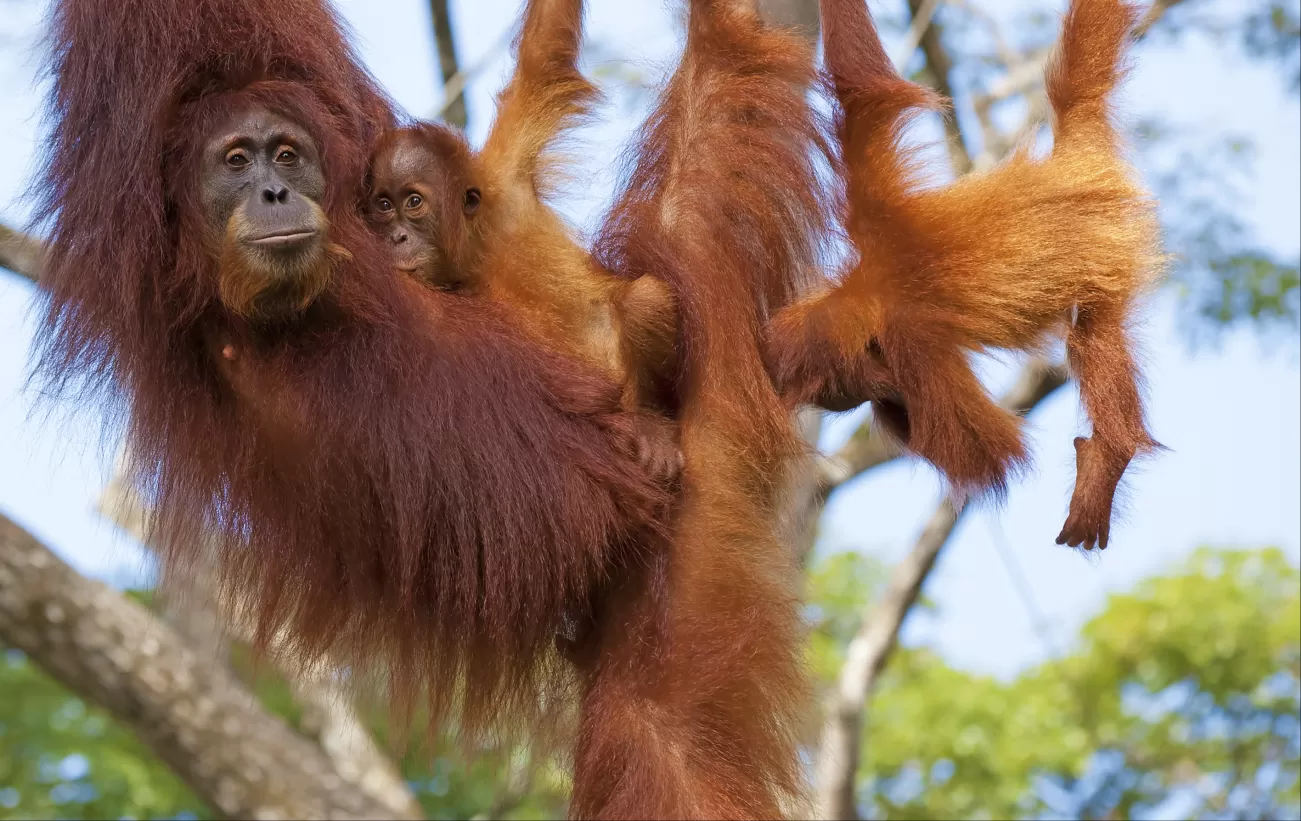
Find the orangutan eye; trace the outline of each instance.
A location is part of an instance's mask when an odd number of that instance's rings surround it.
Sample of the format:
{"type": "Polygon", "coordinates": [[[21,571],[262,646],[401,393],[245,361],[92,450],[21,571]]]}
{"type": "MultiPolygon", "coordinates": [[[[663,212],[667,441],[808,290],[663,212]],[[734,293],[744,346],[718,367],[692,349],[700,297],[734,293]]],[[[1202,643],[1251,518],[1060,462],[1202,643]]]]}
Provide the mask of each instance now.
{"type": "Polygon", "coordinates": [[[226,164],[231,168],[240,169],[248,165],[250,162],[247,152],[242,149],[232,149],[225,157],[226,164]]]}
{"type": "Polygon", "coordinates": [[[423,203],[423,198],[418,194],[411,194],[406,201],[406,209],[413,210],[419,208],[423,203]]]}
{"type": "Polygon", "coordinates": [[[472,214],[476,212],[481,202],[481,193],[479,189],[472,187],[467,189],[464,195],[463,206],[466,214],[472,214]]]}
{"type": "Polygon", "coordinates": [[[276,157],[276,162],[285,165],[293,165],[297,160],[298,156],[292,148],[286,147],[281,147],[276,157]]]}
{"type": "Polygon", "coordinates": [[[381,213],[388,213],[393,211],[393,205],[391,201],[386,198],[381,198],[377,201],[376,206],[377,210],[381,213]]]}

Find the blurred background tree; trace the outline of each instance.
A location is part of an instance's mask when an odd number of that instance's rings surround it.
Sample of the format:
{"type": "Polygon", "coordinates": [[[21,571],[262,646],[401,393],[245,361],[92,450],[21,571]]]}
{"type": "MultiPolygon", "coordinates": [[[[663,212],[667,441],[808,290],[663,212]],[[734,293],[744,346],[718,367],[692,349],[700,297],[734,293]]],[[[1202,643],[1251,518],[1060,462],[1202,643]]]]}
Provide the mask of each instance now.
{"type": "MultiPolygon", "coordinates": [[[[935,483],[899,480],[900,465],[859,415],[806,422],[827,456],[806,499],[811,526],[799,548],[808,568],[809,659],[833,720],[808,732],[820,816],[850,818],[1301,818],[1301,600],[1296,523],[1301,503],[1286,501],[1282,549],[1175,548],[1126,538],[1097,562],[1102,572],[1120,565],[1127,581],[1080,613],[1068,580],[1090,571],[1085,559],[1046,547],[1055,528],[1023,552],[992,522],[990,539],[976,546],[969,523],[985,511],[931,505],[935,483]],[[1016,611],[1016,631],[952,627],[970,598],[1016,611]],[[842,515],[866,490],[902,485],[871,511],[842,515]],[[942,559],[973,577],[961,591],[932,578],[942,559]],[[1132,558],[1159,547],[1167,551],[1141,566],[1132,558]],[[949,628],[927,635],[926,626],[948,619],[949,628]]],[[[337,682],[250,663],[239,629],[226,629],[201,578],[188,590],[118,593],[88,583],[22,528],[0,519],[0,818],[246,817],[263,810],[378,817],[543,818],[563,816],[568,785],[563,762],[527,749],[485,749],[470,757],[438,743],[395,757],[381,709],[349,699],[337,682]]],[[[1168,86],[1127,94],[1140,169],[1159,195],[1175,267],[1163,297],[1184,341],[1211,350],[1246,333],[1260,349],[1281,348],[1295,389],[1295,336],[1301,316],[1296,237],[1281,243],[1262,235],[1257,190],[1276,169],[1279,135],[1224,122],[1207,129],[1154,99],[1168,93],[1196,109],[1198,88],[1168,86]]],[[[907,71],[955,99],[955,116],[918,134],[956,174],[986,167],[1041,130],[1045,109],[1040,78],[1064,0],[872,0],[889,45],[907,71]]],[[[423,17],[427,50],[362,49],[381,79],[410,81],[403,102],[421,116],[441,116],[483,138],[519,1],[409,0],[382,8],[356,0],[337,1],[364,39],[423,17]]],[[[1274,87],[1245,99],[1280,99],[1294,120],[1301,83],[1301,0],[1154,0],[1144,17],[1137,61],[1162,57],[1190,70],[1209,54],[1274,87]]],[[[595,0],[587,66],[611,96],[618,128],[591,134],[596,182],[559,204],[581,226],[608,193],[616,145],[637,122],[673,56],[671,38],[605,35],[615,18],[661,4],[595,0]]],[[[1052,359],[990,364],[990,384],[1057,436],[1064,372],[1052,359]]],[[[45,6],[41,0],[0,0],[0,71],[0,89],[35,83],[31,55],[45,6]]],[[[22,234],[19,200],[0,207],[0,266],[33,280],[39,264],[39,239],[22,234]]],[[[1232,438],[1262,413],[1226,397],[1220,415],[1187,402],[1177,409],[1211,439],[1232,438]]],[[[760,0],[766,14],[814,34],[816,0],[760,0]]],[[[139,505],[111,483],[100,506],[127,534],[140,535],[139,505]]],[[[1245,465],[1236,479],[1259,494],[1294,487],[1301,455],[1290,452],[1283,476],[1261,475],[1245,465]]],[[[26,509],[10,510],[63,556],[82,549],[26,509]]],[[[1059,512],[1025,513],[1013,494],[1008,523],[1036,533],[1059,512]]],[[[0,273],[0,308],[28,299],[31,286],[0,273]]],[[[26,169],[0,169],[13,194],[26,169]]],[[[1283,154],[1299,150],[1294,129],[1283,136],[1283,154]]],[[[1293,214],[1301,180],[1285,184],[1293,214]]],[[[1290,403],[1282,418],[1292,428],[1301,421],[1290,403]]],[[[134,573],[119,588],[152,583],[134,573]]]]}
{"type": "MultiPolygon", "coordinates": [[[[1201,549],[1167,575],[1144,580],[1132,593],[1115,595],[1085,627],[1076,647],[1007,681],[961,672],[925,648],[900,653],[880,682],[867,725],[867,754],[857,777],[860,800],[870,818],[1287,818],[1298,813],[1298,757],[1301,753],[1301,689],[1301,577],[1279,550],[1235,551],[1201,549]]],[[[846,595],[843,583],[818,575],[811,596],[824,603],[816,635],[830,637],[861,603],[846,595]]],[[[814,642],[815,666],[820,672],[837,668],[843,641],[814,642]]]]}

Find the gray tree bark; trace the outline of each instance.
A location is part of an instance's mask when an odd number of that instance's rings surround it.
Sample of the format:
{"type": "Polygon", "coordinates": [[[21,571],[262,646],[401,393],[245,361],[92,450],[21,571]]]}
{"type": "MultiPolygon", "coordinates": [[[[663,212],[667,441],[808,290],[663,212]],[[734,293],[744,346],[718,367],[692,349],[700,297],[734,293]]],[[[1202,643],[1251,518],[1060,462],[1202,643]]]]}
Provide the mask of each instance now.
{"type": "MultiPolygon", "coordinates": [[[[919,44],[926,59],[926,70],[930,84],[947,99],[954,99],[952,79],[953,61],[943,41],[943,27],[932,17],[920,33],[919,44]]],[[[966,146],[963,134],[956,118],[956,112],[950,112],[944,119],[944,125],[951,164],[956,175],[964,174],[973,168],[972,158],[966,146]]],[[[909,13],[915,18],[924,12],[928,0],[908,0],[909,13]]]]}
{"type": "Polygon", "coordinates": [[[374,802],[340,775],[322,749],[295,732],[281,720],[265,712],[255,697],[223,666],[192,652],[171,628],[103,584],[82,577],[12,521],[0,515],[0,639],[22,651],[74,693],[106,709],[138,735],[216,813],[226,818],[401,818],[392,807],[374,802]]]}

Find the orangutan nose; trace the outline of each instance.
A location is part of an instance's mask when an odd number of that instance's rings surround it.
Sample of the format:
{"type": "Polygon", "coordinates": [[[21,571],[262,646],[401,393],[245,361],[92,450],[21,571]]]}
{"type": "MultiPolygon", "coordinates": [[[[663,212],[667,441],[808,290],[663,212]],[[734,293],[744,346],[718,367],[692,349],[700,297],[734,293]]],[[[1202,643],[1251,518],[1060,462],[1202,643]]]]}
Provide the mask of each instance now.
{"type": "Polygon", "coordinates": [[[279,184],[274,184],[263,189],[262,194],[262,198],[263,202],[269,205],[274,204],[281,204],[285,203],[289,195],[289,191],[287,187],[279,184]]]}

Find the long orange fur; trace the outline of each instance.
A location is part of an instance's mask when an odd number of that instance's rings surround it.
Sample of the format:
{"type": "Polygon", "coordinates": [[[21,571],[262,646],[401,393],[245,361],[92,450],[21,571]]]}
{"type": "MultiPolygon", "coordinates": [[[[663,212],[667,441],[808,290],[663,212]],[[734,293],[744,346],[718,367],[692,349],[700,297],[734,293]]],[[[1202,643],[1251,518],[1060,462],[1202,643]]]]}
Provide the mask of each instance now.
{"type": "Polygon", "coordinates": [[[813,165],[821,145],[818,124],[804,97],[815,81],[811,51],[798,37],[764,27],[750,2],[691,0],[685,54],[642,132],[627,186],[597,241],[596,254],[611,271],[656,272],[671,284],[678,303],[683,364],[677,402],[684,465],[682,496],[666,561],[649,576],[631,578],[605,599],[596,624],[599,654],[584,698],[571,812],[581,818],[769,818],[782,816],[803,787],[796,738],[807,699],[796,560],[778,530],[784,477],[803,448],[764,368],[760,346],[769,316],[792,298],[801,278],[814,269],[829,216],[813,165]]]}
{"type": "Polygon", "coordinates": [[[1034,350],[1065,329],[1069,356],[1094,426],[1092,438],[1075,440],[1079,457],[1075,493],[1059,543],[1106,547],[1115,487],[1130,459],[1156,446],[1146,429],[1128,326],[1135,300],[1154,280],[1161,266],[1154,206],[1123,159],[1108,100],[1121,75],[1121,59],[1136,13],[1122,0],[1073,0],[1046,83],[1055,119],[1055,142],[1050,156],[1037,160],[1026,145],[990,172],[968,175],[945,187],[920,188],[924,168],[916,154],[902,145],[903,130],[919,113],[940,107],[935,94],[900,77],[889,62],[863,0],[822,0],[826,64],[840,111],[837,126],[847,183],[849,236],[857,255],[837,287],[789,308],[774,322],[768,356],[776,380],[797,398],[839,411],[871,399],[883,424],[963,490],[1004,490],[1008,475],[1027,461],[1019,419],[996,405],[971,370],[969,354],[988,349],[1034,350]]]}

